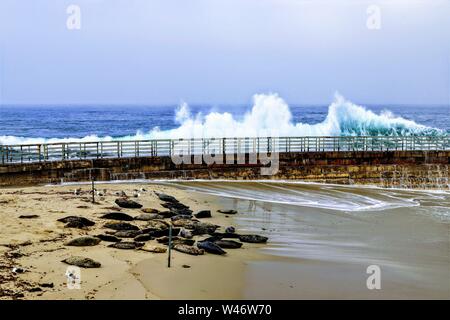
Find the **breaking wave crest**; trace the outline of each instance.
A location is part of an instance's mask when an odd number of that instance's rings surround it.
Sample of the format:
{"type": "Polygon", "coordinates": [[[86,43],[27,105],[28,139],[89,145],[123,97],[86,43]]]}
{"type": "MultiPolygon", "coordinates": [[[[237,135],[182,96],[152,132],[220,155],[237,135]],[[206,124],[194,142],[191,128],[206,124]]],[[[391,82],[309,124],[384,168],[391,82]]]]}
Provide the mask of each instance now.
{"type": "Polygon", "coordinates": [[[54,138],[50,139],[40,138],[29,138],[13,136],[0,136],[0,143],[5,144],[45,143],[69,141],[81,142],[96,141],[125,140],[162,139],[223,137],[306,136],[411,136],[438,135],[447,134],[442,130],[422,125],[410,120],[394,115],[389,111],[384,111],[378,114],[362,106],[357,105],[336,94],[334,102],[329,106],[327,117],[321,122],[314,124],[294,122],[290,109],[286,102],[276,94],[256,94],[253,98],[253,105],[250,111],[238,118],[230,113],[209,112],[205,115],[201,113],[191,114],[187,103],[182,103],[176,112],[174,120],[178,127],[167,130],[161,130],[157,127],[153,128],[148,133],[138,132],[134,135],[119,137],[104,136],[100,137],[92,135],[81,138],[54,138]]]}

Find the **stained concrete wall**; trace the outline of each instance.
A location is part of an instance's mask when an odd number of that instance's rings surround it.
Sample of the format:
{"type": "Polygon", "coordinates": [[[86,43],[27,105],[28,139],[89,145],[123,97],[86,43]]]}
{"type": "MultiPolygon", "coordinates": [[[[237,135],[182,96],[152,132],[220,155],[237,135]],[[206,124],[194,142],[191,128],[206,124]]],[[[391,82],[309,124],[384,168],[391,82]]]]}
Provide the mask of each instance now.
{"type": "Polygon", "coordinates": [[[246,164],[188,164],[175,165],[169,157],[150,157],[78,160],[0,165],[0,186],[19,186],[67,182],[89,181],[93,174],[98,181],[141,179],[228,179],[236,180],[243,179],[279,179],[348,184],[372,184],[384,186],[395,186],[419,188],[449,188],[450,151],[392,151],[376,152],[370,151],[364,152],[332,152],[280,153],[279,158],[279,170],[277,174],[272,176],[260,176],[261,163],[249,164],[249,154],[246,155],[246,164]]]}

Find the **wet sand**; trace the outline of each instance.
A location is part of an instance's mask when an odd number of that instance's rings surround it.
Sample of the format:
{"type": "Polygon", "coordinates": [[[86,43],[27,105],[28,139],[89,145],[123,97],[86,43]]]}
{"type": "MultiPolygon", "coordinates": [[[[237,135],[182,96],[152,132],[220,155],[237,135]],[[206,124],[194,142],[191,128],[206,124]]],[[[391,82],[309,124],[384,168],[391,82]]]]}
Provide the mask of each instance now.
{"type": "MultiPolygon", "coordinates": [[[[307,184],[216,182],[198,182],[149,184],[143,183],[97,185],[98,190],[107,189],[107,195],[94,206],[87,195],[75,196],[72,191],[80,186],[55,186],[0,190],[0,243],[9,246],[0,246],[2,287],[24,293],[24,299],[311,299],[414,299],[425,298],[450,299],[450,193],[394,190],[307,184]],[[98,217],[114,205],[116,191],[123,190],[128,194],[143,187],[147,190],[137,200],[146,207],[163,209],[153,191],[158,191],[173,195],[194,210],[211,209],[214,216],[206,221],[226,227],[233,224],[239,233],[253,233],[269,236],[268,245],[246,244],[241,249],[229,250],[226,256],[211,255],[193,256],[173,251],[172,268],[167,268],[167,254],[158,254],[134,250],[120,250],[106,247],[105,241],[94,247],[64,247],[63,241],[82,234],[96,234],[103,223],[98,217]],[[82,269],[82,285],[80,290],[67,290],[65,273],[67,265],[59,261],[70,255],[79,255],[89,257],[102,263],[100,269],[82,269]],[[56,219],[67,215],[82,215],[100,223],[88,231],[64,228],[56,219]],[[369,290],[366,285],[368,265],[378,265],[381,270],[381,290],[369,290]],[[10,272],[11,262],[24,268],[26,272],[12,277],[10,272]],[[36,293],[28,290],[43,283],[53,283],[55,288],[45,288],[36,293]],[[220,208],[235,209],[239,214],[226,216],[215,211],[220,208]],[[39,214],[37,219],[18,219],[19,214],[39,214]],[[18,252],[24,256],[6,259],[7,252],[18,252]],[[10,244],[19,245],[15,250],[10,244]]],[[[136,209],[121,209],[126,213],[136,215],[141,212],[136,209]]],[[[81,185],[82,190],[89,191],[90,185],[81,185]]]]}

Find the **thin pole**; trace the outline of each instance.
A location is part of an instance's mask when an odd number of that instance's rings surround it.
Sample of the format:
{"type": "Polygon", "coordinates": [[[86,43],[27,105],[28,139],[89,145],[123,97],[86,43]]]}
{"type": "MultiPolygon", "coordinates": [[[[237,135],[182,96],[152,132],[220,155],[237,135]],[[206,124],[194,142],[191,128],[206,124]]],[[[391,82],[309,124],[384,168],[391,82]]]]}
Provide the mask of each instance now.
{"type": "Polygon", "coordinates": [[[172,239],[172,227],[173,226],[169,225],[169,240],[168,257],[168,268],[172,267],[171,266],[171,255],[172,239]]]}
{"type": "Polygon", "coordinates": [[[94,184],[95,178],[92,174],[91,178],[92,186],[92,203],[95,203],[95,186],[94,184]]]}

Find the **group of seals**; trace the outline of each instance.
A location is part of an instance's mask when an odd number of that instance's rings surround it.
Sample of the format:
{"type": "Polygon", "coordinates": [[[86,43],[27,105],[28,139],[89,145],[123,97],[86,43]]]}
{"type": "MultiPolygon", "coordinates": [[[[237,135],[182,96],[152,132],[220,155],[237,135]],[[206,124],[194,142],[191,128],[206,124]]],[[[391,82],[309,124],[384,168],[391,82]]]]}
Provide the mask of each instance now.
{"type": "MultiPolygon", "coordinates": [[[[155,193],[162,202],[162,206],[168,209],[168,211],[161,211],[149,208],[141,209],[142,213],[134,217],[125,213],[117,211],[108,212],[100,216],[101,219],[114,220],[105,223],[102,227],[113,230],[94,236],[83,236],[67,241],[64,245],[71,246],[94,246],[103,241],[112,243],[107,246],[116,249],[130,250],[137,249],[149,252],[158,253],[166,252],[167,248],[147,245],[146,242],[154,239],[162,245],[169,245],[169,234],[172,230],[171,246],[174,250],[191,255],[202,255],[206,252],[211,254],[224,255],[228,253],[223,249],[237,249],[242,247],[243,242],[254,243],[266,243],[269,238],[258,235],[236,235],[234,227],[227,227],[223,233],[216,230],[221,226],[198,220],[212,217],[211,210],[202,210],[193,215],[193,211],[174,197],[163,193],[155,193]],[[130,222],[135,220],[148,222],[142,229],[130,222]],[[196,241],[192,237],[206,235],[205,239],[196,241]],[[122,239],[132,239],[132,241],[126,241],[122,239]],[[170,222],[163,220],[170,218],[170,222]]],[[[57,220],[66,224],[65,227],[85,229],[96,224],[95,222],[81,216],[68,216],[57,220]]],[[[62,260],[65,263],[86,268],[98,268],[101,264],[89,258],[74,256],[62,260]]],[[[143,208],[140,204],[123,196],[114,202],[122,208],[143,208]]],[[[236,210],[217,210],[224,214],[237,214],[236,210]]]]}

